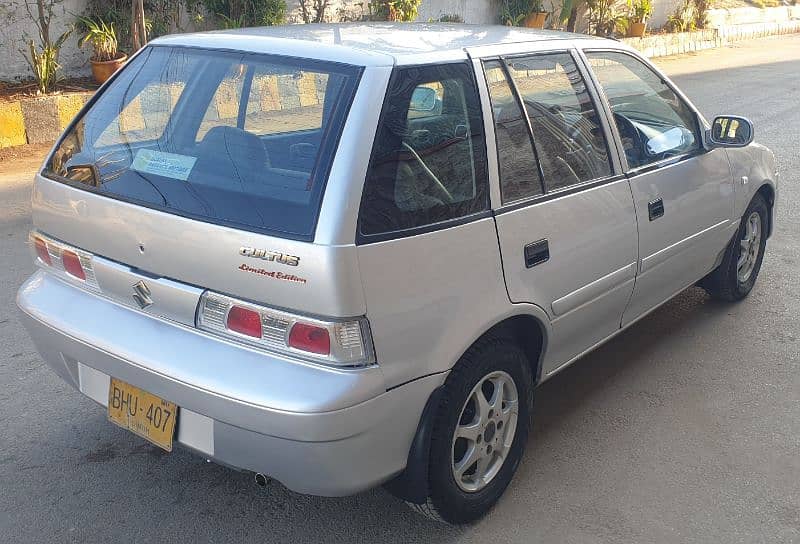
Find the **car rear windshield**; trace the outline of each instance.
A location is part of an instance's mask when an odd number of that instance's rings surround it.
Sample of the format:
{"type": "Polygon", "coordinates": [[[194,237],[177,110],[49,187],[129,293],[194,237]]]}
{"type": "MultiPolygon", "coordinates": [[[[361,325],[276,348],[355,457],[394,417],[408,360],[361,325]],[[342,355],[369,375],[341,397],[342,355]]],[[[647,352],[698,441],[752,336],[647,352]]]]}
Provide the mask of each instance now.
{"type": "Polygon", "coordinates": [[[325,183],[361,69],[348,65],[282,56],[203,50],[194,48],[151,46],[127,65],[64,136],[43,172],[47,176],[127,201],[197,219],[291,238],[312,239],[325,183]]]}

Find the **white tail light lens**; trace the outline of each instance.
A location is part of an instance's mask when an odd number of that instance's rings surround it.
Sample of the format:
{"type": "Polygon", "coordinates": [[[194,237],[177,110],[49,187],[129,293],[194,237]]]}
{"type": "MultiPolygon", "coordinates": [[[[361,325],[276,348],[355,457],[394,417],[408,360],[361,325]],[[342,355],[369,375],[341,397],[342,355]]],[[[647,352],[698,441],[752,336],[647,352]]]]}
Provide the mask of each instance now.
{"type": "Polygon", "coordinates": [[[207,290],[201,298],[197,319],[198,328],[249,344],[273,351],[298,356],[313,361],[343,367],[359,367],[373,364],[375,360],[368,324],[365,318],[340,321],[317,319],[257,305],[207,290]]]}
{"type": "Polygon", "coordinates": [[[99,289],[95,276],[92,263],[93,255],[90,253],[43,235],[37,232],[31,232],[30,240],[36,252],[37,264],[61,276],[73,281],[77,281],[95,290],[99,289]]]}

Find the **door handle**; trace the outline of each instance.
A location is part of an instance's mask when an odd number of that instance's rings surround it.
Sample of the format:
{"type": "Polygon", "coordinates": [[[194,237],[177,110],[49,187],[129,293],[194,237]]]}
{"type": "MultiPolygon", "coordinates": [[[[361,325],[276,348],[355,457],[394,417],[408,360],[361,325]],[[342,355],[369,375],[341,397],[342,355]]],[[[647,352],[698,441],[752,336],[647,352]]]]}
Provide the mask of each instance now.
{"type": "Polygon", "coordinates": [[[550,257],[548,239],[543,239],[527,244],[524,248],[524,256],[526,268],[530,268],[537,265],[548,261],[550,257]]]}
{"type": "Polygon", "coordinates": [[[664,207],[663,200],[660,198],[649,202],[648,205],[649,220],[652,221],[664,215],[664,207]]]}

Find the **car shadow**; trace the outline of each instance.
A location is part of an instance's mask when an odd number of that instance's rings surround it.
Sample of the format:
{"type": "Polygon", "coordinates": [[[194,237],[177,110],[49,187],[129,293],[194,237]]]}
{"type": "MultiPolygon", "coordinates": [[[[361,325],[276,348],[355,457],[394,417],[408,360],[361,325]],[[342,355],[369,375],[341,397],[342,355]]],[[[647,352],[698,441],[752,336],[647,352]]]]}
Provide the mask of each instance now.
{"type": "MultiPolygon", "coordinates": [[[[445,542],[459,540],[473,527],[451,527],[428,520],[412,512],[381,488],[350,497],[336,498],[311,497],[292,492],[274,480],[264,488],[256,486],[251,475],[211,463],[185,450],[177,450],[168,456],[129,433],[108,424],[101,408],[76,393],[64,395],[66,404],[80,403],[74,418],[47,440],[48,448],[17,452],[34,470],[21,470],[18,477],[42,481],[27,482],[28,489],[42,489],[41,501],[53,496],[75,496],[85,501],[82,524],[74,535],[89,541],[114,534],[106,520],[136,528],[140,535],[166,541],[213,540],[223,535],[226,542],[268,541],[397,542],[445,542]],[[51,465],[57,458],[62,477],[40,469],[51,465]]],[[[519,473],[498,507],[476,525],[519,514],[512,506],[542,480],[549,479],[547,459],[555,455],[569,455],[569,447],[561,443],[562,434],[569,434],[572,421],[591,416],[591,405],[602,397],[604,402],[614,402],[615,388],[629,375],[654,362],[655,353],[709,317],[726,312],[726,306],[712,301],[699,289],[689,289],[600,348],[538,387],[533,429],[519,473]]]]}

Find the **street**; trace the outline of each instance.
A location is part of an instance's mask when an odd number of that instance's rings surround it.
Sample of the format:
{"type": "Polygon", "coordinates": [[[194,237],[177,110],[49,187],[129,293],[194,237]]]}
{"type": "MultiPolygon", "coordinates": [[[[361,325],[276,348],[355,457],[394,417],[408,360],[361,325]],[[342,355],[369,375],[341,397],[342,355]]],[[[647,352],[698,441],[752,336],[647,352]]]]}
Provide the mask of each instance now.
{"type": "Polygon", "coordinates": [[[0,542],[288,542],[376,542],[387,543],[496,542],[593,543],[687,542],[754,543],[800,542],[800,212],[796,202],[800,197],[800,34],[760,39],[683,57],[655,59],[708,118],[724,113],[748,116],[756,127],[756,140],[774,150],[781,178],[777,224],[756,287],[739,305],[714,302],[699,287],[690,289],[538,388],[534,424],[524,459],[510,488],[490,514],[474,525],[454,528],[425,520],[381,489],[346,498],[320,498],[295,494],[272,480],[265,489],[254,485],[252,475],[213,464],[180,448],[169,455],[108,422],[103,409],[65,384],[42,362],[20,324],[14,300],[17,288],[34,269],[26,244],[30,223],[30,180],[41,159],[0,161],[0,485],[0,542]]]}

